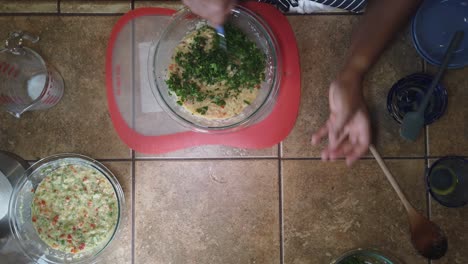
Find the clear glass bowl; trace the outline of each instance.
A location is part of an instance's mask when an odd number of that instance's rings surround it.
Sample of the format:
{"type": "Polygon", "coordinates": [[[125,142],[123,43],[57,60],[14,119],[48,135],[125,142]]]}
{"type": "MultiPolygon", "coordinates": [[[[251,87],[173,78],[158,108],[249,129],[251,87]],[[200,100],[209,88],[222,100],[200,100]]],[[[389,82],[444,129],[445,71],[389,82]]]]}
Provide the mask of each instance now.
{"type": "Polygon", "coordinates": [[[385,255],[381,252],[376,250],[370,249],[364,249],[358,248],[360,249],[355,249],[347,252],[335,260],[330,263],[333,264],[402,264],[396,260],[385,255]]]}
{"type": "Polygon", "coordinates": [[[246,127],[263,119],[270,114],[276,101],[280,84],[281,68],[280,51],[275,36],[265,21],[249,10],[240,6],[236,6],[227,20],[242,30],[247,36],[251,40],[255,42],[261,51],[265,54],[266,62],[265,74],[266,78],[261,84],[259,94],[256,99],[239,114],[233,117],[225,119],[216,119],[212,120],[194,115],[181,106],[177,104],[177,99],[175,95],[169,95],[169,90],[165,81],[168,74],[167,69],[170,64],[174,49],[184,37],[202,23],[207,23],[205,20],[195,15],[187,9],[183,9],[175,14],[165,31],[162,34],[159,40],[150,51],[150,57],[148,61],[148,67],[151,87],[154,95],[163,109],[175,120],[184,126],[192,130],[211,133],[216,132],[231,132],[240,128],[246,127]]]}
{"type": "Polygon", "coordinates": [[[31,166],[24,174],[15,187],[10,202],[9,215],[10,213],[10,228],[14,238],[23,253],[36,262],[41,261],[41,263],[95,263],[99,257],[103,255],[104,249],[108,249],[112,242],[118,234],[118,232],[124,220],[124,214],[125,202],[123,190],[114,175],[105,167],[100,163],[88,157],[76,154],[59,154],[41,160],[31,166]],[[91,250],[75,254],[67,253],[53,249],[46,244],[38,235],[32,223],[31,216],[31,207],[34,197],[34,193],[30,191],[36,188],[48,174],[52,168],[52,170],[61,166],[71,165],[72,164],[94,168],[107,178],[113,187],[118,201],[118,219],[112,235],[99,246],[91,250]]]}

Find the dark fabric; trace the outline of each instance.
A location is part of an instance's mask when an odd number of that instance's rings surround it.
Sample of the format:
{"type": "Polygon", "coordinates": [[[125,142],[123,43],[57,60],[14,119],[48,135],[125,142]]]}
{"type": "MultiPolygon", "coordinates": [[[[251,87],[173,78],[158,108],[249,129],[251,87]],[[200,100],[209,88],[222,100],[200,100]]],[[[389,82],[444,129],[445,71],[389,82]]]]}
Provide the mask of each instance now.
{"type": "MultiPolygon", "coordinates": [[[[308,0],[326,5],[347,10],[353,12],[362,12],[365,8],[366,4],[366,0],[308,0]]],[[[298,6],[298,0],[258,0],[261,2],[269,3],[274,5],[284,12],[288,12],[290,7],[294,7],[298,6]]]]}

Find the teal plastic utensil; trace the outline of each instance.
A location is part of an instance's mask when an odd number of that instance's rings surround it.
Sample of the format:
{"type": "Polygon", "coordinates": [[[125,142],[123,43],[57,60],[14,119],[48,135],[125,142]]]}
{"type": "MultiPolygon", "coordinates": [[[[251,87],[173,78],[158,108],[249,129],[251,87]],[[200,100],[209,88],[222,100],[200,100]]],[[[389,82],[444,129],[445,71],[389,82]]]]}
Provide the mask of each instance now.
{"type": "Polygon", "coordinates": [[[430,87],[427,91],[420,104],[416,112],[408,112],[404,117],[400,130],[400,134],[403,138],[411,141],[415,141],[420,133],[421,130],[424,125],[424,113],[428,104],[432,94],[435,88],[441,79],[451,59],[453,54],[458,47],[464,36],[464,31],[457,31],[452,38],[450,44],[445,53],[442,64],[439,69],[435,77],[432,81],[430,87]]]}

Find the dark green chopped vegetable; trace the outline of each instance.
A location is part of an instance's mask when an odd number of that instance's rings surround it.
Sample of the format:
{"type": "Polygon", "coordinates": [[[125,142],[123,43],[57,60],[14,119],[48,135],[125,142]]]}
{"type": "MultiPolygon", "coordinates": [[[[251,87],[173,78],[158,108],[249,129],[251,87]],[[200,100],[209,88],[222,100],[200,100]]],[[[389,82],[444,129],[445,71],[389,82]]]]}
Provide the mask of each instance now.
{"type": "Polygon", "coordinates": [[[197,107],[196,112],[202,114],[200,115],[205,115],[208,109],[208,106],[203,106],[205,107],[198,108],[197,107]]]}
{"type": "MultiPolygon", "coordinates": [[[[224,108],[226,104],[226,99],[234,97],[235,98],[245,89],[253,90],[257,86],[265,79],[265,56],[253,41],[249,40],[245,34],[239,29],[228,23],[225,27],[227,47],[227,51],[219,48],[219,37],[213,29],[207,26],[198,29],[193,41],[188,46],[188,52],[179,51],[174,55],[174,60],[177,65],[175,70],[169,67],[169,77],[166,81],[170,91],[179,97],[178,104],[182,104],[187,101],[194,102],[202,102],[208,99],[212,103],[224,108]],[[211,90],[202,90],[201,85],[215,85],[222,84],[228,87],[228,90],[218,88],[211,90]],[[208,30],[213,38],[212,40],[202,33],[208,30]]],[[[208,106],[196,109],[196,113],[206,114],[208,106]]],[[[244,101],[245,103],[250,104],[250,102],[244,101]]]]}
{"type": "Polygon", "coordinates": [[[249,102],[250,101],[244,100],[244,104],[245,103],[248,105],[252,104],[249,102]]]}

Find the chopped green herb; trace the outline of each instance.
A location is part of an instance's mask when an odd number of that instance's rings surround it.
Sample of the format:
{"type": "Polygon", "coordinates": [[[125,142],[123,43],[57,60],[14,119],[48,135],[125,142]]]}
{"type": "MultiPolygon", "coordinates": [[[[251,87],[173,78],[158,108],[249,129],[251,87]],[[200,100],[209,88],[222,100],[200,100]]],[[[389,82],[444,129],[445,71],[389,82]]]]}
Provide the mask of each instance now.
{"type": "MultiPolygon", "coordinates": [[[[187,101],[196,102],[203,102],[208,99],[212,103],[222,107],[226,106],[226,99],[234,97],[235,98],[245,89],[253,90],[255,86],[259,85],[265,78],[265,56],[253,41],[249,40],[245,34],[239,29],[228,23],[225,27],[227,47],[227,51],[219,47],[219,37],[211,27],[204,26],[199,29],[188,47],[187,52],[178,51],[174,56],[174,60],[177,65],[176,69],[170,69],[169,73],[169,77],[166,81],[170,91],[170,94],[174,93],[178,98],[177,104],[181,105],[187,101]],[[213,86],[219,85],[228,86],[227,90],[218,87],[211,89],[203,89],[200,87],[213,86]],[[209,34],[205,34],[208,30],[209,34]]],[[[196,113],[206,114],[208,106],[196,109],[196,113]]]]}
{"type": "Polygon", "coordinates": [[[196,112],[202,114],[200,115],[205,115],[208,109],[208,106],[203,106],[205,107],[198,108],[197,107],[196,112]]]}
{"type": "Polygon", "coordinates": [[[244,104],[245,103],[248,105],[252,104],[249,102],[250,101],[244,100],[244,104]]]}

